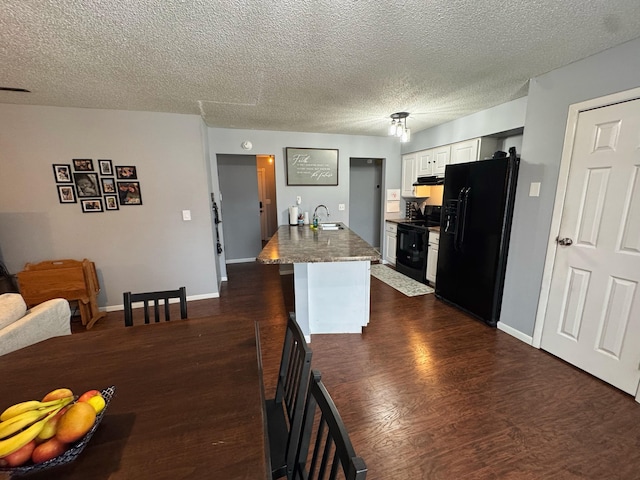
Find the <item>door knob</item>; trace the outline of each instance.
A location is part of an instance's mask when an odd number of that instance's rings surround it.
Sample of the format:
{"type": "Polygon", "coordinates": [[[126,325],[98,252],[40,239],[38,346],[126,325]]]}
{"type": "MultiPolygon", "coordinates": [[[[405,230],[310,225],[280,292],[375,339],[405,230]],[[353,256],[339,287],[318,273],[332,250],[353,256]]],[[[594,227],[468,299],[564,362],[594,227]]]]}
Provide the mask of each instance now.
{"type": "Polygon", "coordinates": [[[556,240],[558,244],[564,246],[568,246],[572,245],[573,242],[572,239],[568,238],[559,238],[559,236],[556,240]]]}

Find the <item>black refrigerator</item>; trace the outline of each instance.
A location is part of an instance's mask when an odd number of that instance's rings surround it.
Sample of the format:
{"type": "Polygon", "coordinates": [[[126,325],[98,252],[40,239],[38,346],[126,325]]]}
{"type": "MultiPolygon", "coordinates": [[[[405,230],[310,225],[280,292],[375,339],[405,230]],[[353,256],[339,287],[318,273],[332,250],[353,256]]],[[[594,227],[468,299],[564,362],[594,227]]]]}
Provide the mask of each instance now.
{"type": "Polygon", "coordinates": [[[463,310],[491,326],[496,326],[499,319],[518,170],[519,162],[513,147],[508,157],[499,158],[446,166],[441,219],[439,247],[435,293],[436,297],[463,310]]]}

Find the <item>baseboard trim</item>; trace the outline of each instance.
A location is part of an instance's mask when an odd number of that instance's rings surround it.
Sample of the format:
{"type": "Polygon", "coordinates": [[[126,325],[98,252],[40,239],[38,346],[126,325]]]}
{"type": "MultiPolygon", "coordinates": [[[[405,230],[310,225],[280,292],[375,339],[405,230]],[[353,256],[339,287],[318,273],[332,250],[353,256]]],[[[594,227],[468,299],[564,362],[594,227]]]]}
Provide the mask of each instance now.
{"type": "Polygon", "coordinates": [[[250,257],[252,258],[247,258],[233,259],[230,260],[228,258],[225,263],[227,264],[246,263],[254,262],[256,261],[256,257],[250,257]]]}
{"type": "Polygon", "coordinates": [[[531,346],[533,346],[533,340],[532,336],[527,335],[512,327],[501,322],[497,322],[497,329],[498,329],[514,337],[531,346]]]}
{"type": "MultiPolygon", "coordinates": [[[[210,293],[208,294],[204,294],[189,296],[187,296],[187,301],[192,301],[216,298],[220,297],[220,293],[210,293]]],[[[112,305],[104,307],[99,307],[99,311],[110,312],[116,311],[120,311],[124,310],[124,305],[123,304],[119,305],[112,305]]],[[[132,304],[133,308],[138,308],[143,306],[143,302],[135,302],[132,304]]],[[[179,299],[170,299],[169,303],[179,303],[179,299]]]]}

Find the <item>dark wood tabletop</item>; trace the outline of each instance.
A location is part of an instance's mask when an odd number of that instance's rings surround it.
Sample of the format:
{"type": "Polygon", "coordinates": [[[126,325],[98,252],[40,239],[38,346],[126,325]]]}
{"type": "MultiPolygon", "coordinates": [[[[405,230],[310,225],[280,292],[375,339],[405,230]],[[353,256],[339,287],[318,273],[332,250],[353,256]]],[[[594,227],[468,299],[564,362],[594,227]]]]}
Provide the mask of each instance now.
{"type": "Polygon", "coordinates": [[[47,478],[72,479],[269,479],[264,425],[262,380],[254,324],[245,320],[220,323],[211,317],[93,332],[54,338],[0,357],[1,378],[0,410],[23,400],[39,399],[51,389],[69,387],[78,395],[90,389],[101,389],[114,385],[116,390],[103,419],[86,448],[73,463],[26,477],[30,480],[47,478]]]}

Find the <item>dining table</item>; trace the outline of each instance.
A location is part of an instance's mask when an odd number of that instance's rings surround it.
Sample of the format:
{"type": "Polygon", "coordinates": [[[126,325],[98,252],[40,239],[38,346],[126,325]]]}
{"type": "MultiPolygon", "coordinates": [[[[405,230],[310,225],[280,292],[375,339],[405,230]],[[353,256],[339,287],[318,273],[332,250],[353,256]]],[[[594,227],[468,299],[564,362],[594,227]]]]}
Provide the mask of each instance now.
{"type": "MultiPolygon", "coordinates": [[[[2,384],[0,391],[0,411],[20,401],[41,399],[46,393],[57,388],[69,388],[77,395],[92,389],[115,388],[101,421],[85,448],[74,461],[51,469],[29,474],[26,479],[197,479],[271,479],[264,409],[264,394],[257,324],[249,320],[221,321],[214,316],[86,332],[50,339],[0,357],[2,384]]],[[[0,472],[0,478],[24,478],[15,476],[0,472]]]]}

